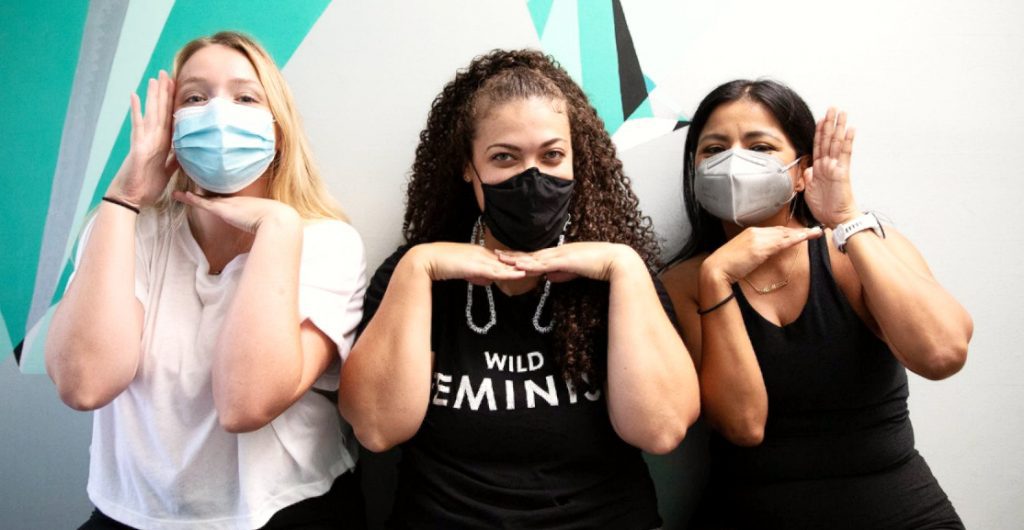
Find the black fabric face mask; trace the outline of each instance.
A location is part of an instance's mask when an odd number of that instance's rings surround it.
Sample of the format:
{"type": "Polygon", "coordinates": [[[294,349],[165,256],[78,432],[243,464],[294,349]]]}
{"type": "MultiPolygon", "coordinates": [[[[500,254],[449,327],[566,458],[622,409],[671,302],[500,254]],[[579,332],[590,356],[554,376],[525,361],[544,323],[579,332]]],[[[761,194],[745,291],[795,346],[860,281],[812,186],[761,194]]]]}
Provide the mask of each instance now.
{"type": "Polygon", "coordinates": [[[517,175],[498,184],[485,184],[481,181],[484,198],[484,208],[482,218],[496,239],[513,250],[534,251],[555,245],[565,226],[575,181],[556,177],[542,173],[534,166],[517,175]]]}

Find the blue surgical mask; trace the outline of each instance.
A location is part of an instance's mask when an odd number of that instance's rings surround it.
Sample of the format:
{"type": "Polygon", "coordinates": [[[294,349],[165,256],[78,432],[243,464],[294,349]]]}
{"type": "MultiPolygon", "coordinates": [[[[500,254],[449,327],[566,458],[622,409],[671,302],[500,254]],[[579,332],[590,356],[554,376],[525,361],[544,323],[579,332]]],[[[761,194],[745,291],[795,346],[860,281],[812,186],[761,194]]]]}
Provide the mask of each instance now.
{"type": "Polygon", "coordinates": [[[227,194],[237,192],[249,185],[264,173],[275,157],[275,130],[273,115],[266,109],[238,104],[221,98],[212,98],[206,105],[181,108],[174,115],[173,146],[176,158],[187,175],[193,179],[201,188],[217,193],[227,194]]]}

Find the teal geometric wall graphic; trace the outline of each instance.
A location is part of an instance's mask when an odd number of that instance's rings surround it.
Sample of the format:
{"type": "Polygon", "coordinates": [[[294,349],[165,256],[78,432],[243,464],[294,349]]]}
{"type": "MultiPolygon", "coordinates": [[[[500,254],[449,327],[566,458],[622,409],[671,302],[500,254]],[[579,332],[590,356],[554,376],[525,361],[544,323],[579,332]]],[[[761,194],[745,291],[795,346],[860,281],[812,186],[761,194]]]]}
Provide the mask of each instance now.
{"type": "Polygon", "coordinates": [[[5,338],[0,343],[13,345],[20,342],[25,333],[35,282],[37,265],[50,199],[52,178],[56,166],[68,102],[77,64],[79,47],[89,6],[84,0],[0,1],[0,48],[3,58],[0,62],[0,81],[4,94],[0,102],[0,158],[3,162],[2,184],[4,192],[0,196],[0,277],[4,280],[0,293],[0,313],[3,317],[5,338]]]}
{"type": "Polygon", "coordinates": [[[644,84],[648,92],[649,93],[655,90],[656,85],[654,81],[646,75],[643,76],[644,84]]]}
{"type": "Polygon", "coordinates": [[[553,0],[546,2],[528,0],[527,7],[545,52],[553,56],[584,89],[619,149],[626,149],[670,132],[688,123],[688,119],[676,110],[676,106],[656,90],[657,84],[641,70],[641,60],[637,54],[620,0],[553,0]]]}
{"type": "Polygon", "coordinates": [[[632,120],[644,118],[653,118],[654,116],[651,104],[649,99],[645,98],[641,104],[636,108],[632,114],[627,117],[627,120],[632,120]]]}
{"type": "Polygon", "coordinates": [[[608,1],[577,2],[581,61],[583,77],[582,84],[586,91],[591,102],[598,111],[608,131],[613,134],[624,121],[624,116],[619,75],[619,59],[616,38],[616,30],[612,2],[608,1]]]}
{"type": "Polygon", "coordinates": [[[530,9],[531,17],[534,23],[538,36],[543,36],[545,26],[554,0],[528,0],[528,8],[530,9]]]}

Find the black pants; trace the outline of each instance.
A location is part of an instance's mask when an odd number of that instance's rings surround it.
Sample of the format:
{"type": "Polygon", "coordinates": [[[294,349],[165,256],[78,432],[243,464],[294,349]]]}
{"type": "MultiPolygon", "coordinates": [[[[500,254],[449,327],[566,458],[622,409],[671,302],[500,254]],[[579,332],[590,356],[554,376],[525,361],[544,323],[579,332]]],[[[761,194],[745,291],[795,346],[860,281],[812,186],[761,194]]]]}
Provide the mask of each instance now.
{"type": "MultiPolygon", "coordinates": [[[[261,530],[279,530],[366,529],[365,507],[357,468],[355,472],[346,472],[337,478],[328,492],[321,496],[306,499],[279,510],[261,530]]],[[[95,509],[89,519],[78,530],[133,530],[132,528],[113,519],[95,509]]]]}

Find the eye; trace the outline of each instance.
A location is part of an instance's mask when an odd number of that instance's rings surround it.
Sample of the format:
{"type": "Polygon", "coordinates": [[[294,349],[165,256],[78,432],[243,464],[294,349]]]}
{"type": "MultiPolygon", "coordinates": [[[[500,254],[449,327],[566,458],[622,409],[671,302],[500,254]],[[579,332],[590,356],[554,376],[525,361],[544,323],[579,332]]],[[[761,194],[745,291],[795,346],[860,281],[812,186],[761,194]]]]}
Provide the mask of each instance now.
{"type": "Polygon", "coordinates": [[[708,155],[713,155],[724,151],[723,146],[715,144],[705,146],[701,151],[701,154],[708,155]]]}
{"type": "Polygon", "coordinates": [[[193,93],[185,96],[182,103],[185,105],[193,105],[200,104],[206,101],[207,99],[206,97],[200,94],[193,93]]]}
{"type": "Polygon", "coordinates": [[[515,160],[511,153],[504,152],[499,152],[491,155],[490,160],[497,162],[505,162],[515,160]]]}
{"type": "Polygon", "coordinates": [[[259,100],[255,97],[251,95],[247,94],[243,94],[236,97],[236,101],[240,103],[249,104],[254,104],[259,103],[259,100]]]}
{"type": "Polygon", "coordinates": [[[544,159],[548,161],[559,162],[564,159],[566,155],[563,151],[559,150],[552,150],[544,153],[544,159]]]}
{"type": "Polygon", "coordinates": [[[773,152],[777,150],[775,147],[769,144],[761,143],[750,146],[750,150],[758,152],[773,152]]]}

